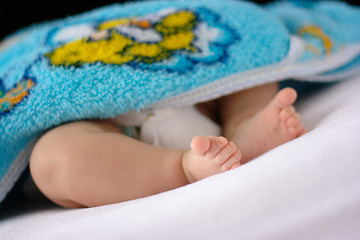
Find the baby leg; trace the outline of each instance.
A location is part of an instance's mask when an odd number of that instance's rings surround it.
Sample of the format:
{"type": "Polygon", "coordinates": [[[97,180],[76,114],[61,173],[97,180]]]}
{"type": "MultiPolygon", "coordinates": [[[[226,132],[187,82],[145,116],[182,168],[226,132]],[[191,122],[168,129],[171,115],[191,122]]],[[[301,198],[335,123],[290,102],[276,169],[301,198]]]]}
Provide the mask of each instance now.
{"type": "Polygon", "coordinates": [[[69,207],[95,206],[119,202],[151,195],[188,184],[182,168],[182,156],[184,151],[175,151],[149,145],[125,136],[114,126],[105,122],[75,122],[55,128],[44,135],[35,146],[30,161],[30,168],[32,176],[37,186],[48,198],[62,206],[69,207]]]}
{"type": "Polygon", "coordinates": [[[225,138],[207,137],[195,137],[191,143],[191,150],[173,150],[152,146],[125,136],[114,126],[105,122],[75,122],[58,127],[45,134],[36,145],[32,153],[30,161],[30,168],[33,179],[40,190],[50,199],[60,205],[67,207],[73,207],[96,206],[130,200],[151,195],[176,188],[201,179],[230,169],[239,166],[240,154],[233,143],[228,142],[225,138]]]}

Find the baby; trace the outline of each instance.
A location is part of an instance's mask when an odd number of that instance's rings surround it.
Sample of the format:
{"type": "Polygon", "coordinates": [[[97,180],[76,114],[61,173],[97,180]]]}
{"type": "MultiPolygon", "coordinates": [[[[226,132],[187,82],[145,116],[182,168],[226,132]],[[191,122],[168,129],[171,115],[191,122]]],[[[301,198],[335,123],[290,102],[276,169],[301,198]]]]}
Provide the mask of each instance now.
{"type": "Polygon", "coordinates": [[[292,106],[298,96],[293,88],[286,88],[279,91],[277,82],[238,92],[209,102],[199,104],[196,106],[199,111],[221,125],[223,136],[195,136],[189,144],[191,150],[176,150],[150,145],[125,135],[114,125],[108,121],[82,121],[70,123],[54,128],[45,134],[37,143],[32,153],[30,161],[30,168],[33,179],[40,190],[51,200],[64,207],[90,207],[120,202],[148,196],[183,186],[222,172],[233,169],[278,146],[294,139],[306,133],[299,115],[292,106]]]}

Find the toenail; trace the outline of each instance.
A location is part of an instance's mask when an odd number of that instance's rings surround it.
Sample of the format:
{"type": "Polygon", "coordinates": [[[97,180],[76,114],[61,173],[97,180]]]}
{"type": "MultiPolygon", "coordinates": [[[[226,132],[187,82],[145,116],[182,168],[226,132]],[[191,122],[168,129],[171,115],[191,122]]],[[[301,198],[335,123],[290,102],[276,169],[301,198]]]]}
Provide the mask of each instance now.
{"type": "Polygon", "coordinates": [[[218,142],[221,144],[226,144],[227,143],[227,139],[223,137],[218,137],[218,142]]]}

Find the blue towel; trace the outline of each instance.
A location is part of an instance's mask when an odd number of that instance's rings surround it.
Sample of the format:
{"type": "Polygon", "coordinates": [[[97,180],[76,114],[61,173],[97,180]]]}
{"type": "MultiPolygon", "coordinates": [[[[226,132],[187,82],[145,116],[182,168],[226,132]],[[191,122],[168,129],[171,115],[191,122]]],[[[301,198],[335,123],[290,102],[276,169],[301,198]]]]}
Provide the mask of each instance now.
{"type": "Polygon", "coordinates": [[[112,5],[83,14],[60,20],[38,24],[22,30],[8,37],[0,55],[0,202],[26,167],[34,143],[46,131],[65,122],[90,119],[106,119],[133,110],[140,111],[144,109],[187,105],[209,100],[261,84],[291,78],[299,80],[308,80],[315,77],[321,81],[335,81],[339,75],[343,76],[354,72],[360,64],[360,10],[340,2],[322,2],[300,6],[289,3],[276,3],[261,7],[251,3],[229,0],[170,1],[151,1],[112,5]]]}

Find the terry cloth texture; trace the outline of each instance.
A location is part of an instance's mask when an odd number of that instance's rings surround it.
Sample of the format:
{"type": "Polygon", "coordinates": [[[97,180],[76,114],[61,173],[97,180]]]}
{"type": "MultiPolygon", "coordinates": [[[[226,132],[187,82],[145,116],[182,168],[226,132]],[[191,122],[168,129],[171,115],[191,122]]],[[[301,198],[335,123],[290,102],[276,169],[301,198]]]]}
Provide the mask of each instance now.
{"type": "Polygon", "coordinates": [[[1,49],[0,64],[0,200],[4,198],[27,165],[28,157],[37,138],[47,130],[65,122],[88,119],[105,119],[134,110],[153,109],[162,107],[185,106],[208,100],[257,85],[288,78],[305,79],[316,74],[322,80],[334,80],[334,74],[345,74],[359,64],[360,42],[360,9],[337,2],[309,4],[306,8],[287,4],[275,4],[263,8],[250,3],[228,0],[180,0],[176,1],[152,1],[113,5],[61,20],[35,25],[20,31],[7,38],[1,49]]]}

